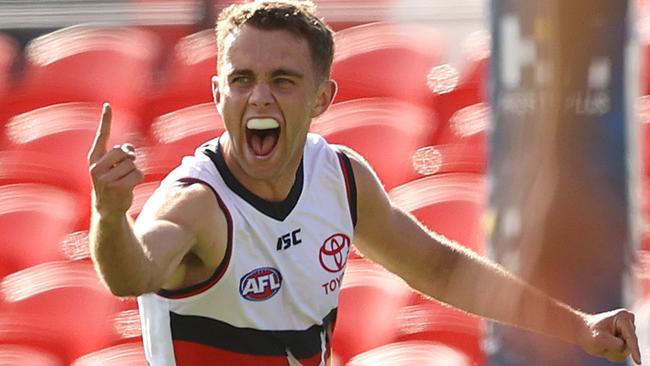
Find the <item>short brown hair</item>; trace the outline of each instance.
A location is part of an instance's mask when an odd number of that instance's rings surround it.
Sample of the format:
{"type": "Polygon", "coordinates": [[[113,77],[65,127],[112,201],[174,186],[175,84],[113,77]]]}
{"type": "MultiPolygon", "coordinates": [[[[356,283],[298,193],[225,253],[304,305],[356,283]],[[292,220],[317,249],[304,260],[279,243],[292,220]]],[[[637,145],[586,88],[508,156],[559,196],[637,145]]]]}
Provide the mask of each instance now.
{"type": "Polygon", "coordinates": [[[223,10],[218,17],[216,28],[218,55],[218,65],[221,65],[225,38],[234,31],[246,24],[265,30],[286,30],[306,40],[308,43],[312,60],[317,77],[329,79],[334,50],[333,32],[322,20],[315,15],[316,6],[310,1],[286,0],[265,0],[239,4],[233,4],[223,10]]]}

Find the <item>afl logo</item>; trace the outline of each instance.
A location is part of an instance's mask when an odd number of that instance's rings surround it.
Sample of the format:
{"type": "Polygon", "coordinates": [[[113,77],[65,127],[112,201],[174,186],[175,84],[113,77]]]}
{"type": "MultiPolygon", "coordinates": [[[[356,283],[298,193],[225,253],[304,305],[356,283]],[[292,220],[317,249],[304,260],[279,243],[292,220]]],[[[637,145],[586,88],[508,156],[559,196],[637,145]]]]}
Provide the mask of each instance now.
{"type": "Polygon", "coordinates": [[[321,266],[328,272],[336,273],[344,269],[347,259],[350,247],[350,241],[349,237],[341,233],[337,233],[326,239],[320,249],[319,258],[321,266]]]}
{"type": "Polygon", "coordinates": [[[253,270],[242,277],[240,281],[239,290],[242,297],[250,301],[263,301],[269,299],[277,293],[281,287],[282,283],[282,277],[279,271],[274,268],[268,267],[264,267],[253,270]]]}

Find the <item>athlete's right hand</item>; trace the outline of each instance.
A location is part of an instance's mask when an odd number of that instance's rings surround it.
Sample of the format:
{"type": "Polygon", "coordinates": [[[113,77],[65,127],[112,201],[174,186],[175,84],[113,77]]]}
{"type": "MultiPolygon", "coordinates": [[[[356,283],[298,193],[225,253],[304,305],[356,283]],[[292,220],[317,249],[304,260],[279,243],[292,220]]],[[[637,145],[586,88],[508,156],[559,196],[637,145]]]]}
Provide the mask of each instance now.
{"type": "Polygon", "coordinates": [[[102,215],[122,215],[127,212],[133,201],[133,190],[136,185],[143,181],[144,176],[142,171],[135,166],[135,148],[130,144],[115,145],[109,151],[106,146],[109,139],[112,116],[110,104],[104,103],[100,123],[92,146],[88,154],[89,169],[93,185],[93,208],[102,215]]]}

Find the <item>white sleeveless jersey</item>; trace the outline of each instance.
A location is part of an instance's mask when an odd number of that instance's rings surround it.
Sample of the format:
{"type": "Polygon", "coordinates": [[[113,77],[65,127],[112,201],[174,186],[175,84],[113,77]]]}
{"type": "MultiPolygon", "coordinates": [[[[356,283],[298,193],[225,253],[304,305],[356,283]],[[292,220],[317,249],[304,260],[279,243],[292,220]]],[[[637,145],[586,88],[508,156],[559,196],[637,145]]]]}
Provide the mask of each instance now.
{"type": "Polygon", "coordinates": [[[320,136],[309,134],[300,166],[294,184],[285,202],[270,202],[259,198],[241,185],[228,170],[216,139],[197,149],[194,156],[184,158],[180,166],[170,173],[160,186],[198,182],[211,187],[228,221],[228,245],[225,258],[209,280],[188,288],[142,295],[138,299],[146,357],[150,366],[171,365],[277,366],[282,365],[324,366],[329,355],[331,334],[337,311],[338,295],[356,220],[356,191],[350,163],[346,156],[329,145],[320,136]]]}

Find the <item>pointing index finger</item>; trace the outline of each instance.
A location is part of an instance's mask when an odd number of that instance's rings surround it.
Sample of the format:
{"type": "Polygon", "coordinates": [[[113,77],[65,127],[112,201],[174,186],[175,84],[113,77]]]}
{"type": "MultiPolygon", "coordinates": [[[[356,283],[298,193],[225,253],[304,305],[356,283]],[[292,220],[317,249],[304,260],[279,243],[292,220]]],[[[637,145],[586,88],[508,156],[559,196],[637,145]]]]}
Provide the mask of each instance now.
{"type": "Polygon", "coordinates": [[[106,152],[106,147],[110,134],[112,115],[112,111],[111,107],[109,103],[104,103],[103,105],[101,117],[98,129],[88,156],[88,159],[91,164],[94,163],[102,157],[106,152]]]}

